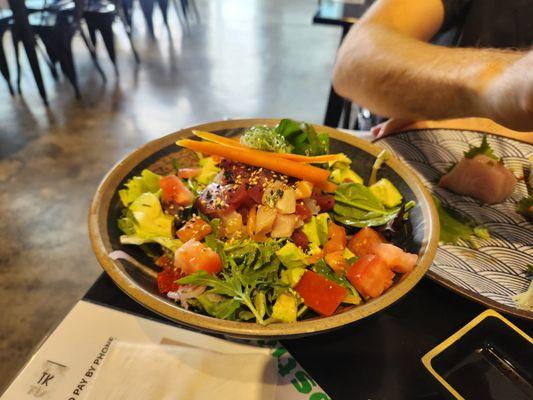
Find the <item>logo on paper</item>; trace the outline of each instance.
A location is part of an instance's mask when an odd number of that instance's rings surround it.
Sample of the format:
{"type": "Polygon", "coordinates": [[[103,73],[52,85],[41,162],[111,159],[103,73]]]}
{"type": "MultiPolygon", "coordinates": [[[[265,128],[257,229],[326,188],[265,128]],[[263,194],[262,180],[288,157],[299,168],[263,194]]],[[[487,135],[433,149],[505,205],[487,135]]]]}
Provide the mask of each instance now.
{"type": "Polygon", "coordinates": [[[36,398],[45,399],[49,398],[49,395],[68,369],[68,367],[59,363],[47,359],[43,364],[43,366],[34,376],[34,378],[29,386],[27,394],[36,398]]]}

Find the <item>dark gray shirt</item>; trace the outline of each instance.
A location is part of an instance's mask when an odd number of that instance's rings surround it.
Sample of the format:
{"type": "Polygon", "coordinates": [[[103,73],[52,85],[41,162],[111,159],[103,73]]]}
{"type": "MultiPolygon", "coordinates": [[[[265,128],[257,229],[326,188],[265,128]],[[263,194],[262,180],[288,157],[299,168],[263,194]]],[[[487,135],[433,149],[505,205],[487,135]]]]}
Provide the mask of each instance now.
{"type": "Polygon", "coordinates": [[[437,44],[452,45],[463,47],[483,47],[527,49],[533,45],[533,0],[442,0],[445,11],[445,15],[442,28],[432,41],[437,44]]]}

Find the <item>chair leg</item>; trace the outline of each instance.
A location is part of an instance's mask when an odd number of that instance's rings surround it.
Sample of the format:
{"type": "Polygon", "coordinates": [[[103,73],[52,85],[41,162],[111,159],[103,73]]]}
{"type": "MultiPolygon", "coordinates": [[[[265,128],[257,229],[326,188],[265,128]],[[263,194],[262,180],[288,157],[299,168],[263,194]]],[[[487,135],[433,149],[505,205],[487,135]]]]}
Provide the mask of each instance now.
{"type": "Polygon", "coordinates": [[[68,35],[71,37],[63,37],[62,45],[62,49],[60,57],[60,64],[63,71],[69,80],[72,85],[74,89],[76,98],[81,100],[81,95],[78,84],[77,76],[75,68],[72,50],[71,46],[72,36],[68,35]]]}
{"type": "Polygon", "coordinates": [[[45,47],[45,51],[40,47],[38,41],[36,41],[36,49],[43,53],[43,57],[51,72],[54,80],[58,81],[58,77],[56,65],[58,61],[57,52],[57,44],[53,36],[49,34],[42,32],[39,36],[41,40],[45,47]]]}
{"type": "Polygon", "coordinates": [[[180,0],[181,5],[184,18],[187,24],[189,23],[189,16],[188,12],[189,4],[187,0],[180,0]]]}
{"type": "Polygon", "coordinates": [[[170,32],[170,27],[168,21],[168,0],[157,0],[158,5],[161,11],[162,17],[165,25],[168,31],[170,32]]]}
{"type": "Polygon", "coordinates": [[[153,23],[153,18],[154,0],[140,0],[141,9],[143,13],[149,33],[152,38],[155,38],[155,35],[153,23]]]}
{"type": "Polygon", "coordinates": [[[136,50],[133,40],[132,35],[131,28],[129,29],[125,26],[126,31],[130,44],[132,52],[133,53],[136,64],[140,64],[141,61],[139,56],[136,50]]]}
{"type": "Polygon", "coordinates": [[[106,15],[101,18],[99,26],[99,30],[101,34],[107,51],[109,56],[114,66],[115,72],[117,75],[119,74],[118,69],[116,58],[113,27],[112,29],[114,17],[113,15],[106,15]]]}
{"type": "Polygon", "coordinates": [[[122,7],[117,7],[117,12],[126,33],[131,46],[132,51],[134,55],[135,61],[138,65],[140,63],[140,59],[134,45],[132,37],[132,32],[131,17],[129,24],[126,13],[127,1],[123,0],[122,3],[122,7]]]}
{"type": "Polygon", "coordinates": [[[91,43],[96,53],[97,44],[96,29],[96,28],[93,24],[88,21],[90,20],[86,18],[87,25],[89,33],[89,37],[91,41],[91,43]]]}
{"type": "Polygon", "coordinates": [[[12,41],[15,53],[16,64],[17,76],[16,82],[17,86],[17,91],[20,95],[21,93],[21,73],[20,56],[20,52],[19,43],[20,39],[17,34],[15,29],[13,29],[12,34],[12,41]]]}
{"type": "Polygon", "coordinates": [[[130,29],[132,29],[132,25],[133,5],[133,0],[122,0],[121,3],[121,7],[122,6],[120,10],[118,10],[121,15],[121,18],[123,18],[123,22],[126,22],[130,29]]]}
{"type": "Polygon", "coordinates": [[[196,22],[198,22],[200,21],[200,17],[199,12],[197,7],[196,2],[195,0],[189,0],[192,6],[193,12],[195,16],[196,20],[196,22]]]}
{"type": "MultiPolygon", "coordinates": [[[[23,2],[16,0],[8,0],[11,10],[12,10],[18,37],[15,41],[18,43],[18,40],[22,41],[38,88],[41,97],[45,105],[48,105],[48,101],[46,92],[39,65],[35,48],[35,39],[28,21],[27,12],[23,2]]],[[[18,88],[20,93],[20,67],[18,64],[18,88]]]]}
{"type": "Polygon", "coordinates": [[[175,11],[181,26],[183,27],[181,28],[186,28],[186,23],[183,18],[182,12],[180,11],[180,7],[177,2],[179,0],[171,0],[174,6],[175,11]]]}
{"type": "Polygon", "coordinates": [[[9,68],[7,62],[4,50],[3,43],[3,33],[4,32],[0,33],[0,71],[5,79],[9,89],[9,91],[12,96],[14,95],[14,90],[11,83],[9,68]]]}
{"type": "Polygon", "coordinates": [[[101,76],[104,82],[107,82],[107,78],[98,61],[95,49],[92,45],[85,32],[82,25],[79,26],[79,31],[82,38],[86,46],[90,53],[93,62],[97,70],[101,76]]]}

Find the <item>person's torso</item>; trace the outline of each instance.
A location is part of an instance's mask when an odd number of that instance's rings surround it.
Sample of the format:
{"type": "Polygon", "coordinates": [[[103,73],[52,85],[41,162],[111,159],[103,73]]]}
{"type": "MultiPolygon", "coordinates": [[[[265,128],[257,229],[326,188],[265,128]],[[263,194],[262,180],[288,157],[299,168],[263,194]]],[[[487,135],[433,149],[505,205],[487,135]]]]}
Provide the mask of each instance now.
{"type": "Polygon", "coordinates": [[[440,32],[432,41],[437,44],[465,47],[482,47],[527,49],[533,45],[533,0],[470,0],[457,18],[452,19],[450,28],[445,32],[440,32]]]}

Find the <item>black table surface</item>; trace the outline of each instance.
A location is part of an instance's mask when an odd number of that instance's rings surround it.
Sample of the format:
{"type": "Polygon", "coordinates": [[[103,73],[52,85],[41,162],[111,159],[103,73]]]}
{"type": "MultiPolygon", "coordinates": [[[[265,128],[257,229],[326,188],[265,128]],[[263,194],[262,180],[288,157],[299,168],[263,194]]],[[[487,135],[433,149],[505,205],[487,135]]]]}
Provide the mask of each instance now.
{"type": "Polygon", "coordinates": [[[349,27],[359,19],[375,0],[355,0],[350,1],[334,0],[321,0],[318,9],[313,19],[313,23],[321,24],[336,25],[345,27],[349,27]]]}
{"type": "MultiPolygon", "coordinates": [[[[333,399],[439,399],[448,397],[421,363],[422,356],[462,327],[473,318],[485,310],[483,306],[473,302],[442,287],[427,278],[423,280],[408,294],[389,308],[355,323],[332,332],[306,337],[280,341],[283,345],[300,364],[333,399]]],[[[173,325],[180,326],[141,306],[121,291],[106,274],[102,274],[85,295],[84,300],[173,325]]],[[[533,322],[508,316],[506,317],[529,335],[533,335],[533,322]]]]}

